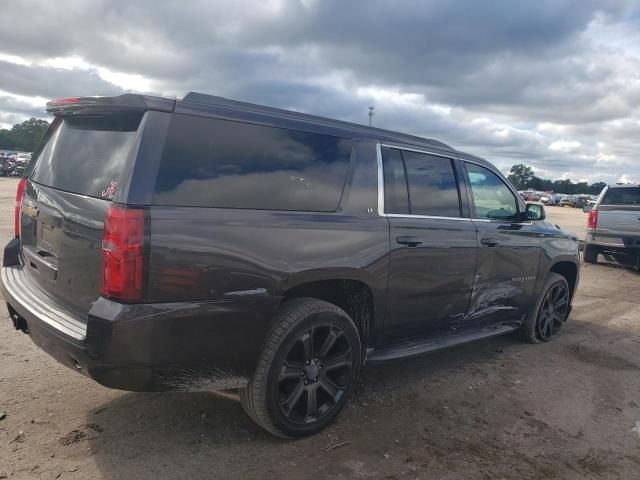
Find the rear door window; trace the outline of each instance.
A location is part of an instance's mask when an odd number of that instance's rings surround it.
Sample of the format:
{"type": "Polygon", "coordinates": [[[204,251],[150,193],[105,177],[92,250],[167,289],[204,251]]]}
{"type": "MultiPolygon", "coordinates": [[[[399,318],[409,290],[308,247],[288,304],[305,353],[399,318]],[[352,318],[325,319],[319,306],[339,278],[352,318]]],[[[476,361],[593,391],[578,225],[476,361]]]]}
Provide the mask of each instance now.
{"type": "Polygon", "coordinates": [[[113,114],[102,116],[85,116],[64,118],[56,129],[49,137],[38,155],[31,178],[34,182],[57,189],[69,192],[108,199],[112,198],[132,157],[133,150],[136,144],[137,132],[142,114],[113,114]]]}
{"type": "Polygon", "coordinates": [[[600,204],[603,205],[640,205],[640,187],[610,187],[605,194],[603,199],[600,204]]]}
{"type": "Polygon", "coordinates": [[[309,211],[335,211],[340,201],[349,165],[352,143],[350,139],[295,130],[185,115],[174,115],[160,165],[153,200],[154,205],[190,206],[309,211]]]}
{"type": "Polygon", "coordinates": [[[409,193],[409,198],[411,213],[415,215],[450,217],[461,217],[460,201],[455,173],[453,167],[452,160],[448,158],[409,151],[402,151],[406,171],[409,193]]]}
{"type": "Polygon", "coordinates": [[[385,212],[391,214],[405,214],[441,217],[451,217],[456,218],[461,216],[460,199],[456,177],[451,159],[434,155],[392,148],[382,147],[385,196],[385,212]]]}

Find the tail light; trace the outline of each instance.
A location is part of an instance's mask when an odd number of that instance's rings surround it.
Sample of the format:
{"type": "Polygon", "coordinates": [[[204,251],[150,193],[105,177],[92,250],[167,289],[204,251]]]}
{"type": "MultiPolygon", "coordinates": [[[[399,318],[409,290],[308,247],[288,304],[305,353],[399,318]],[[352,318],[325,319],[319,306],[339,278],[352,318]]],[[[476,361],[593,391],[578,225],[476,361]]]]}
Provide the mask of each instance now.
{"type": "Polygon", "coordinates": [[[125,302],[134,302],[142,300],[143,292],[144,242],[144,211],[140,209],[129,209],[114,205],[108,208],[105,218],[102,245],[102,257],[100,291],[102,296],[125,302]]]}
{"type": "Polygon", "coordinates": [[[81,99],[80,97],[72,97],[70,98],[66,98],[58,99],[48,102],[47,106],[53,106],[68,105],[73,104],[80,103],[81,99]]]}
{"type": "Polygon", "coordinates": [[[593,229],[597,228],[597,222],[598,214],[597,210],[591,210],[590,212],[589,210],[588,220],[587,224],[588,228],[593,229]]]}
{"type": "Polygon", "coordinates": [[[22,178],[19,183],[17,189],[16,195],[15,214],[14,222],[15,230],[15,237],[20,237],[20,225],[21,203],[23,198],[27,180],[26,178],[22,178]]]}

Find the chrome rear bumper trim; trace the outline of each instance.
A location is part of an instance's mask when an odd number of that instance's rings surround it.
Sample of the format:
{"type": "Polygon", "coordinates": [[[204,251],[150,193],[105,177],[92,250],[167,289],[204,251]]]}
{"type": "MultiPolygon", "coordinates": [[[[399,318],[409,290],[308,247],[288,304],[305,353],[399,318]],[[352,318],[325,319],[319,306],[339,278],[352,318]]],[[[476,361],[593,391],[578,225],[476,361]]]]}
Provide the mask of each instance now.
{"type": "MultiPolygon", "coordinates": [[[[83,341],[86,337],[86,325],[57,307],[54,301],[35,283],[29,280],[26,272],[19,266],[3,267],[0,273],[0,279],[7,296],[18,302],[18,306],[27,310],[41,321],[58,330],[62,333],[76,340],[83,341]]],[[[6,298],[14,309],[18,307],[6,298]]]]}

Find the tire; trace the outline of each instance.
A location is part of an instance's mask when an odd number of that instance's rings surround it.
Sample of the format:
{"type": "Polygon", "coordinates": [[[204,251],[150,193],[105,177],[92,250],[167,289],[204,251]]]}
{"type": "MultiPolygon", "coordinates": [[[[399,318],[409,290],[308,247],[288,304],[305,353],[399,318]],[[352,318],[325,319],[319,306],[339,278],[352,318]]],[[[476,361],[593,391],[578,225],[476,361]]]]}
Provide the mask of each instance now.
{"type": "MultiPolygon", "coordinates": [[[[570,292],[567,280],[562,276],[551,271],[547,276],[543,289],[536,303],[529,314],[526,320],[517,331],[517,336],[522,340],[531,343],[537,343],[549,341],[557,334],[563,324],[567,319],[569,311],[570,296],[570,292]],[[566,301],[563,308],[552,309],[554,314],[549,320],[549,308],[548,299],[561,291],[566,292],[566,301]]],[[[559,304],[562,298],[558,297],[554,303],[559,304]]]]}
{"type": "Polygon", "coordinates": [[[592,264],[597,263],[597,259],[599,251],[597,246],[586,243],[584,247],[583,254],[583,258],[584,262],[592,264]]]}
{"type": "Polygon", "coordinates": [[[357,329],[352,319],[340,308],[328,302],[311,298],[297,298],[286,302],[277,313],[275,323],[268,335],[254,373],[247,386],[240,390],[240,398],[243,409],[260,426],[274,435],[284,438],[295,438],[315,434],[335,420],[344,407],[351,394],[361,366],[361,343],[357,329]]]}

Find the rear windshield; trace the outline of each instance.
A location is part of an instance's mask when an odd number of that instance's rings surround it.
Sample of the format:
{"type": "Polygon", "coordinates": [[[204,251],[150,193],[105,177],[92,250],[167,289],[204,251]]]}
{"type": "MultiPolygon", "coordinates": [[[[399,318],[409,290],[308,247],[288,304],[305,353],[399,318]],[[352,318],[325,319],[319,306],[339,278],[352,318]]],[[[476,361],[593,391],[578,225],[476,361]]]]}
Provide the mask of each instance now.
{"type": "Polygon", "coordinates": [[[287,129],[193,116],[174,115],[160,165],[153,200],[155,205],[190,206],[311,211],[334,211],[339,204],[345,181],[351,153],[351,139],[287,129]]]}
{"type": "Polygon", "coordinates": [[[640,205],[640,187],[622,187],[620,188],[610,187],[607,191],[603,199],[600,204],[603,205],[640,205]]]}
{"type": "Polygon", "coordinates": [[[40,184],[69,192],[108,199],[112,198],[126,170],[131,154],[136,142],[137,132],[142,114],[112,114],[103,116],[91,116],[64,118],[57,129],[48,139],[46,144],[38,156],[31,179],[40,184]]]}

